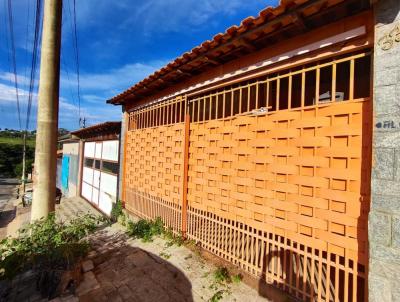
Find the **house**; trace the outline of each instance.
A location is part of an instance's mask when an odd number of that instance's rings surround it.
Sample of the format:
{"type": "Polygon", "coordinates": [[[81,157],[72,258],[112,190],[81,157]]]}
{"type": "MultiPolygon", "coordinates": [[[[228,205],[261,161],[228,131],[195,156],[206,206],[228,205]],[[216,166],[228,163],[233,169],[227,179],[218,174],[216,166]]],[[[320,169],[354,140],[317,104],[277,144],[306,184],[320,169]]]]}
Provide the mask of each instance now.
{"type": "Polygon", "coordinates": [[[62,157],[59,161],[58,165],[62,171],[58,173],[60,186],[64,196],[69,197],[74,197],[78,196],[83,198],[93,206],[105,214],[110,216],[113,205],[117,199],[119,163],[119,151],[121,122],[106,122],[71,132],[69,136],[59,141],[62,145],[62,157]]]}
{"type": "Polygon", "coordinates": [[[122,107],[123,116],[121,136],[123,146],[120,197],[129,213],[149,219],[161,217],[167,227],[197,242],[201,247],[238,266],[250,274],[286,291],[298,299],[311,301],[395,301],[398,292],[400,262],[399,199],[398,157],[400,128],[397,100],[400,92],[400,12],[400,1],[338,0],[282,0],[277,7],[268,7],[256,17],[250,17],[196,47],[107,102],[122,107]]]}
{"type": "Polygon", "coordinates": [[[73,197],[78,195],[78,191],[79,183],[78,179],[79,173],[79,140],[77,137],[73,137],[70,133],[62,136],[58,139],[59,147],[57,154],[57,178],[56,185],[62,192],[63,196],[68,197],[73,197]]]}

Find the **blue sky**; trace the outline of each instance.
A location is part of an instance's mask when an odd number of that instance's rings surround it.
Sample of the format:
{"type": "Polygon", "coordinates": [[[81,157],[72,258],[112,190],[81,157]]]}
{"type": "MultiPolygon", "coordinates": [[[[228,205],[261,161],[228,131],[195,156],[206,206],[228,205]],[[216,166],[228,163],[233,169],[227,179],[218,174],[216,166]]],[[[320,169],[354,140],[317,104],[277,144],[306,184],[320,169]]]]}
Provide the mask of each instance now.
{"type": "MultiPolygon", "coordinates": [[[[256,16],[260,10],[270,5],[275,6],[278,0],[149,0],[145,1],[131,0],[76,0],[78,43],[80,60],[81,116],[86,117],[88,125],[110,120],[120,120],[122,107],[105,104],[105,100],[119,93],[185,52],[234,24],[239,24],[241,20],[250,15],[256,16]]],[[[59,126],[72,130],[77,128],[79,119],[76,74],[76,66],[74,58],[72,26],[72,0],[64,0],[62,35],[62,41],[59,126]]],[[[34,0],[12,0],[13,6],[17,69],[20,88],[21,118],[25,125],[30,68],[30,62],[33,37],[33,18],[34,0]]],[[[0,128],[19,128],[18,123],[15,91],[13,87],[5,23],[5,0],[0,0],[0,128]]],[[[36,88],[34,98],[30,128],[36,128],[36,113],[37,109],[36,88]]]]}

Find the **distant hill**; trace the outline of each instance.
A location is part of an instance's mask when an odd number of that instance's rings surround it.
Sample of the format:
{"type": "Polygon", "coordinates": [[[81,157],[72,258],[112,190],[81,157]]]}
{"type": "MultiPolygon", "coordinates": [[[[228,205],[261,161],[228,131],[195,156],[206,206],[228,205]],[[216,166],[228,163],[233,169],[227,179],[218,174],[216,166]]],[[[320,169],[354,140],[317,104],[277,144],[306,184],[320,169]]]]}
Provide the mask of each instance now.
{"type": "MultiPolygon", "coordinates": [[[[18,130],[10,129],[0,129],[0,176],[7,177],[21,177],[22,173],[22,165],[23,143],[23,132],[18,130]]],[[[36,130],[32,131],[27,131],[27,148],[26,157],[27,173],[31,173],[32,169],[32,164],[34,160],[35,147],[36,135],[36,130]]],[[[70,131],[62,128],[59,131],[59,136],[64,135],[70,131]]]]}

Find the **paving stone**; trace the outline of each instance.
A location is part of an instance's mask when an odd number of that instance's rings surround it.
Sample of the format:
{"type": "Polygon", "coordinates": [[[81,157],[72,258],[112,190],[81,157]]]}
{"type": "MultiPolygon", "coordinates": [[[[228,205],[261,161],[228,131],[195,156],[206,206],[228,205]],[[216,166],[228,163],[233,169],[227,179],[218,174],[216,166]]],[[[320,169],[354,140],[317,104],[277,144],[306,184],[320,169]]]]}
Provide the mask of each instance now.
{"type": "Polygon", "coordinates": [[[79,297],[79,301],[82,302],[108,302],[108,298],[107,297],[104,293],[101,288],[94,290],[87,293],[79,297]]]}
{"type": "Polygon", "coordinates": [[[69,295],[69,296],[61,298],[61,301],[64,302],[79,302],[79,301],[78,297],[71,295],[69,295]]]}
{"type": "Polygon", "coordinates": [[[83,280],[76,290],[76,294],[79,296],[89,292],[100,287],[99,283],[96,278],[93,272],[91,271],[84,273],[83,278],[83,280]]]}
{"type": "Polygon", "coordinates": [[[123,302],[123,300],[119,294],[117,290],[115,290],[107,294],[108,301],[111,302],[123,302]]]}
{"type": "Polygon", "coordinates": [[[142,251],[138,251],[140,252],[136,252],[133,257],[131,257],[132,262],[137,266],[143,267],[147,265],[152,263],[152,259],[148,256],[148,254],[142,251]]]}
{"type": "Polygon", "coordinates": [[[122,299],[124,300],[128,300],[133,295],[129,288],[125,285],[122,286],[118,288],[118,292],[122,299]]]}
{"type": "Polygon", "coordinates": [[[87,260],[82,263],[82,268],[83,272],[87,272],[92,270],[94,267],[93,261],[89,260],[87,260]]]}

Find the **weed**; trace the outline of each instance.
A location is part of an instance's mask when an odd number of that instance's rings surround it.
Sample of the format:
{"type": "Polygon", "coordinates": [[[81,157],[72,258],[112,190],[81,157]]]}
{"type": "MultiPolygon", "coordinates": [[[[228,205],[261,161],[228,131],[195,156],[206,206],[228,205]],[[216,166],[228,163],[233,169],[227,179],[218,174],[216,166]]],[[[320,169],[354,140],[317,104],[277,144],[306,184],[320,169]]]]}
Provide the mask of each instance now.
{"type": "Polygon", "coordinates": [[[135,223],[131,221],[128,222],[127,229],[128,235],[129,235],[135,238],[140,238],[145,242],[149,242],[153,240],[153,236],[161,235],[162,234],[164,230],[163,223],[160,217],[157,217],[154,221],[150,221],[143,219],[142,219],[135,223]]]}
{"type": "Polygon", "coordinates": [[[223,297],[223,295],[225,291],[224,290],[220,290],[215,293],[214,294],[210,299],[209,301],[212,302],[216,302],[220,301],[223,297]]]}
{"type": "Polygon", "coordinates": [[[171,256],[171,254],[165,252],[161,252],[160,255],[162,257],[166,259],[169,259],[171,256]]]}
{"type": "Polygon", "coordinates": [[[118,200],[113,206],[111,213],[111,219],[114,221],[118,221],[118,218],[122,215],[123,215],[122,209],[123,209],[122,201],[120,200],[118,200]]]}
{"type": "Polygon", "coordinates": [[[127,217],[122,213],[123,214],[119,215],[117,220],[118,222],[119,223],[123,226],[127,226],[127,217]]]}
{"type": "Polygon", "coordinates": [[[163,238],[168,241],[167,242],[165,245],[167,247],[174,245],[180,246],[184,244],[185,242],[184,238],[180,235],[176,235],[174,234],[172,229],[171,228],[167,228],[169,229],[164,230],[163,234],[163,238]]]}
{"type": "Polygon", "coordinates": [[[228,269],[225,267],[218,267],[214,272],[213,277],[214,275],[214,279],[217,283],[230,282],[231,282],[231,278],[228,269]]]}
{"type": "Polygon", "coordinates": [[[233,283],[237,283],[236,284],[241,282],[243,278],[244,277],[240,274],[235,274],[237,275],[233,275],[231,278],[231,280],[233,283]]]}

